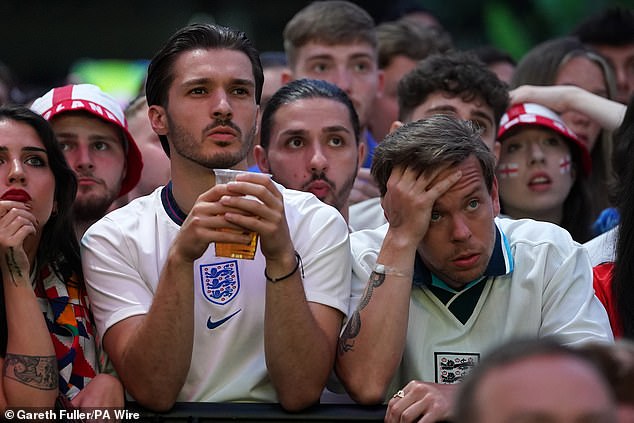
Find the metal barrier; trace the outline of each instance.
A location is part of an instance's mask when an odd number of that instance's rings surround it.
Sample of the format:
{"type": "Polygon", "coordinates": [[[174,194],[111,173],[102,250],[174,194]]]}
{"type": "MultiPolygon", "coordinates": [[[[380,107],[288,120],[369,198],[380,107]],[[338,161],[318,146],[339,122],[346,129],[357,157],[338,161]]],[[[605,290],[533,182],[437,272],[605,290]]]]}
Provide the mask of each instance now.
{"type": "Polygon", "coordinates": [[[127,404],[127,410],[141,413],[141,421],[146,422],[166,423],[181,422],[193,423],[204,422],[260,422],[264,421],[277,422],[383,422],[386,409],[386,405],[370,406],[363,406],[352,404],[322,404],[314,406],[298,413],[285,412],[279,404],[263,403],[178,403],[167,413],[157,413],[147,410],[132,402],[127,404]]]}

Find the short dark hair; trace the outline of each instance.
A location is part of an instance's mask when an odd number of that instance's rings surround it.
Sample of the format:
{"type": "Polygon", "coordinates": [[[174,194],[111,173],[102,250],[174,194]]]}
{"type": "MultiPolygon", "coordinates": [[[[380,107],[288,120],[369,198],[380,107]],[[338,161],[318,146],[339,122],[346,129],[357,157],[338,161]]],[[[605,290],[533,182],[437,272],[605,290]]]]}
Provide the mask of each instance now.
{"type": "Polygon", "coordinates": [[[516,60],[507,52],[496,47],[492,45],[482,45],[474,48],[470,51],[481,60],[484,64],[488,66],[493,64],[502,62],[507,63],[515,67],[517,64],[516,60]]]}
{"type": "Polygon", "coordinates": [[[380,24],[376,27],[376,31],[378,43],[378,63],[379,69],[384,69],[389,66],[395,56],[404,56],[416,61],[423,59],[431,54],[445,52],[449,50],[453,47],[451,37],[444,29],[436,27],[427,27],[406,19],[386,22],[380,24]]]}
{"type": "Polygon", "coordinates": [[[469,373],[460,386],[455,403],[454,418],[455,423],[480,422],[477,400],[477,393],[483,381],[493,370],[526,360],[533,357],[546,356],[558,356],[569,357],[580,362],[586,363],[588,367],[594,369],[598,379],[603,381],[607,394],[612,395],[606,379],[596,364],[581,352],[571,347],[563,345],[559,340],[553,337],[527,338],[510,340],[497,347],[488,355],[469,373]]]}
{"type": "Polygon", "coordinates": [[[297,50],[312,41],[322,42],[329,45],[340,45],[360,41],[370,45],[376,50],[377,44],[374,20],[369,13],[359,6],[348,1],[338,0],[328,0],[326,1],[314,1],[294,15],[286,25],[283,32],[284,46],[290,68],[295,68],[297,57],[297,50]]]}
{"type": "Polygon", "coordinates": [[[508,87],[472,53],[457,51],[441,54],[433,54],[419,62],[416,67],[402,78],[398,85],[399,120],[408,121],[413,111],[426,100],[429,95],[436,92],[443,92],[460,98],[467,103],[481,98],[493,111],[496,128],[509,103],[508,87]]]}
{"type": "Polygon", "coordinates": [[[0,107],[0,121],[12,121],[26,124],[35,130],[46,151],[48,159],[48,164],[54,176],[55,182],[55,188],[54,199],[57,205],[56,212],[52,214],[42,230],[42,235],[37,252],[37,264],[38,268],[49,264],[59,259],[61,255],[71,266],[78,276],[82,276],[79,249],[79,245],[75,235],[72,214],[72,206],[75,199],[77,188],[77,183],[75,174],[68,164],[49,122],[40,115],[23,106],[7,106],[0,107]]]}
{"type": "MultiPolygon", "coordinates": [[[[146,93],[148,106],[157,105],[167,108],[168,104],[168,91],[174,77],[173,72],[173,64],[181,53],[197,49],[225,49],[243,52],[250,59],[255,83],[255,100],[258,105],[260,102],[264,77],[258,51],[247,37],[244,32],[213,24],[191,24],[177,31],[155,55],[149,65],[146,82],[146,93]]],[[[169,155],[169,147],[166,136],[162,135],[160,139],[165,152],[169,155]]]]}
{"type": "Polygon", "coordinates": [[[391,133],[375,148],[371,171],[378,185],[382,197],[387,193],[387,182],[394,168],[399,166],[408,167],[420,172],[431,172],[446,163],[457,164],[462,162],[473,155],[480,162],[487,189],[491,192],[495,175],[495,156],[481,139],[478,129],[470,122],[443,115],[436,115],[428,118],[406,124],[391,133]]]}
{"type": "Polygon", "coordinates": [[[630,8],[621,7],[616,7],[606,8],[602,13],[592,16],[580,23],[572,32],[582,43],[592,45],[624,46],[634,43],[634,10],[630,8]]]}
{"type": "Polygon", "coordinates": [[[279,89],[271,98],[267,104],[262,114],[260,136],[260,145],[267,151],[270,144],[271,131],[275,114],[282,105],[289,104],[299,100],[313,98],[324,98],[339,102],[345,105],[348,109],[349,115],[354,131],[355,139],[358,145],[360,138],[360,125],[358,116],[351,101],[345,92],[333,84],[323,80],[303,79],[299,79],[290,82],[279,89]]]}

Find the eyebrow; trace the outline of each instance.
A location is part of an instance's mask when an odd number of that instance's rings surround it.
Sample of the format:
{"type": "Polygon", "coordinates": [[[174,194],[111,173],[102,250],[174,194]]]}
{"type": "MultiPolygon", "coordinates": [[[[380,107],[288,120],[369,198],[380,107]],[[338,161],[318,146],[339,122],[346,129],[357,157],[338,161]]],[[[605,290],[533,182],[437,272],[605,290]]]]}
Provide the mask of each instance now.
{"type": "MultiPolygon", "coordinates": [[[[344,126],[339,125],[327,126],[329,127],[322,128],[321,132],[324,133],[341,132],[352,133],[349,129],[344,126]]],[[[281,135],[288,136],[299,136],[304,135],[309,131],[306,129],[288,129],[281,132],[281,135]]]]}
{"type": "Polygon", "coordinates": [[[333,132],[342,132],[351,133],[351,131],[347,128],[345,126],[337,125],[332,125],[334,126],[329,126],[322,129],[322,132],[326,133],[333,132]]]}
{"type": "MultiPolygon", "coordinates": [[[[47,153],[46,149],[38,147],[28,146],[23,148],[22,147],[22,151],[35,152],[40,152],[47,153]]],[[[0,152],[7,152],[8,150],[9,149],[5,146],[0,146],[0,152]]]]}
{"type": "Polygon", "coordinates": [[[289,129],[282,131],[280,135],[289,136],[300,136],[306,134],[308,131],[304,129],[289,129]]]}
{"type": "MultiPolygon", "coordinates": [[[[456,108],[452,106],[448,105],[439,105],[439,106],[428,109],[425,114],[428,115],[433,113],[431,112],[451,112],[457,114],[458,112],[456,108]]],[[[472,114],[478,117],[483,118],[492,123],[495,122],[493,118],[487,114],[479,110],[475,110],[472,114]]]]}
{"type": "MultiPolygon", "coordinates": [[[[305,61],[322,60],[335,60],[335,58],[332,54],[324,53],[319,53],[309,57],[305,61]]],[[[367,59],[373,61],[374,57],[368,53],[363,53],[355,53],[351,55],[348,59],[354,60],[359,59],[367,59]]]]}
{"type": "Polygon", "coordinates": [[[458,114],[456,108],[450,105],[439,105],[426,110],[425,109],[424,116],[428,117],[432,115],[434,115],[440,112],[450,112],[457,115],[458,114]]]}
{"type": "Polygon", "coordinates": [[[482,111],[476,110],[473,114],[473,115],[484,119],[490,122],[490,123],[494,123],[494,119],[490,116],[482,111]]]}
{"type": "MultiPolygon", "coordinates": [[[[184,87],[196,85],[203,85],[215,81],[211,78],[203,77],[201,78],[196,78],[185,81],[180,85],[184,87]]],[[[255,86],[255,82],[253,80],[242,78],[233,78],[230,83],[234,85],[236,84],[238,85],[255,86]]]]}

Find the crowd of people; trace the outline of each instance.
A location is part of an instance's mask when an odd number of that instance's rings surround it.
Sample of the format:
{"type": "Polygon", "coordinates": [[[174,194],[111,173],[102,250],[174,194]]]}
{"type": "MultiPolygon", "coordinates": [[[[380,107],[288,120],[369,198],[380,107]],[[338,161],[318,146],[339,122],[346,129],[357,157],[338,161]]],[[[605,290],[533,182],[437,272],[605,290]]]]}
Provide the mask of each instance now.
{"type": "Polygon", "coordinates": [[[517,61],[490,46],[462,52],[438,22],[407,17],[379,24],[361,7],[346,0],[315,1],[297,12],[283,30],[284,52],[259,53],[242,30],[198,22],[177,30],[152,57],[140,95],[125,107],[96,85],[83,83],[54,87],[27,104],[0,105],[0,316],[0,407],[124,407],[127,400],[158,413],[170,410],[178,402],[272,402],[293,413],[321,402],[386,404],[385,421],[455,422],[558,421],[634,422],[634,169],[628,163],[634,155],[634,9],[612,8],[585,20],[569,35],[539,44],[517,61]],[[255,245],[253,258],[221,253],[224,244],[255,245]],[[219,183],[216,169],[243,170],[232,182],[219,183]]]}

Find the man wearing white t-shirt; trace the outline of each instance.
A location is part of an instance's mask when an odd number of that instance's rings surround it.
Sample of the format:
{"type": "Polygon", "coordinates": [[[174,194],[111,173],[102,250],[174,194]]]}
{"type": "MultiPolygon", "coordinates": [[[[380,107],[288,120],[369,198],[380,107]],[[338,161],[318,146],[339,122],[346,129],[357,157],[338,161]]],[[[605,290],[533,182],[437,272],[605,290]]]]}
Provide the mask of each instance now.
{"type": "Polygon", "coordinates": [[[590,341],[611,342],[612,336],[606,312],[593,293],[591,267],[586,251],[564,230],[549,223],[494,218],[499,212],[498,190],[494,172],[496,158],[470,123],[445,116],[435,116],[407,124],[388,135],[375,152],[372,173],[378,182],[388,223],[377,229],[352,233],[353,275],[350,317],[340,339],[336,371],[353,399],[363,403],[382,403],[390,386],[399,390],[389,402],[386,421],[399,421],[402,416],[423,417],[430,421],[449,419],[456,385],[488,350],[512,338],[557,335],[564,343],[573,344],[590,341]]]}
{"type": "Polygon", "coordinates": [[[177,401],[245,401],[278,402],[288,410],[299,410],[317,402],[332,368],[342,319],[347,313],[350,290],[349,240],[346,223],[339,213],[309,194],[285,189],[263,174],[240,175],[235,183],[217,184],[212,168],[247,169],[247,155],[256,133],[263,76],[257,51],[242,32],[214,25],[192,24],[176,32],[150,63],[146,86],[150,121],[170,159],[172,180],[168,184],[112,213],[92,226],[82,240],[82,257],[86,280],[98,330],[102,334],[103,343],[129,395],[146,408],[166,411],[177,401]],[[250,244],[249,230],[260,235],[254,260],[219,257],[215,252],[216,242],[250,244]]]}

